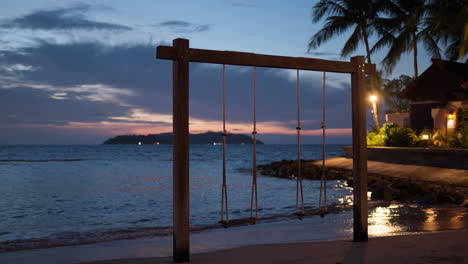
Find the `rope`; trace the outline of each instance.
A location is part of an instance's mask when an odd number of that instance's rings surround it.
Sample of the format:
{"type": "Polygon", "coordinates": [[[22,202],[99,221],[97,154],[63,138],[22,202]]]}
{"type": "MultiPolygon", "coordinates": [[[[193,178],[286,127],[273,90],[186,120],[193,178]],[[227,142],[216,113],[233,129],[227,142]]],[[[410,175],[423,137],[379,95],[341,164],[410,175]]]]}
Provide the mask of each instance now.
{"type": "Polygon", "coordinates": [[[254,221],[255,222],[258,218],[258,206],[257,183],[257,167],[256,163],[257,159],[256,154],[256,137],[257,133],[256,126],[256,104],[257,82],[256,67],[254,67],[254,85],[253,89],[254,94],[253,99],[253,129],[252,133],[253,139],[253,161],[252,176],[253,180],[252,184],[251,203],[251,212],[250,216],[254,221]],[[253,218],[253,213],[254,201],[255,199],[255,218],[253,218]]]}
{"type": "Polygon", "coordinates": [[[325,145],[326,137],[326,72],[323,72],[323,90],[322,113],[322,121],[321,125],[322,131],[322,164],[321,171],[320,188],[319,207],[319,211],[321,211],[322,215],[327,212],[327,205],[326,184],[325,161],[326,143],[325,145]]]}
{"type": "Polygon", "coordinates": [[[227,134],[226,127],[226,68],[223,63],[223,74],[222,78],[223,94],[223,131],[222,135],[223,139],[223,150],[222,173],[222,188],[221,211],[221,222],[224,222],[224,218],[226,219],[225,223],[229,222],[228,199],[227,193],[226,176],[226,138],[227,134]]]}
{"type": "Polygon", "coordinates": [[[300,130],[301,132],[300,110],[300,86],[299,69],[297,69],[296,79],[297,99],[297,128],[296,126],[297,133],[297,145],[298,149],[297,152],[298,156],[297,161],[297,166],[296,189],[296,214],[301,215],[299,216],[301,219],[304,214],[304,202],[302,182],[301,167],[301,135],[300,130]],[[300,192],[301,206],[301,213],[299,213],[299,194],[300,192]]]}

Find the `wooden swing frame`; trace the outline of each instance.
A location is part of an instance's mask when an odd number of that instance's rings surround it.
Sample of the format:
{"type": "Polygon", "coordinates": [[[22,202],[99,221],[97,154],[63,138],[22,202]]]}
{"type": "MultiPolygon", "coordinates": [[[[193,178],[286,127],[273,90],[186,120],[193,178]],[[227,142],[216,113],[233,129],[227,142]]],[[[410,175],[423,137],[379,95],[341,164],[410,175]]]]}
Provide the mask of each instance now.
{"type": "Polygon", "coordinates": [[[196,49],[189,48],[189,39],[173,39],[173,46],[158,46],[156,52],[156,59],[173,60],[173,262],[185,262],[190,260],[189,190],[189,63],[194,62],[233,65],[291,69],[343,73],[351,73],[352,103],[352,132],[353,154],[353,196],[354,200],[353,207],[353,242],[368,241],[367,171],[367,152],[366,135],[367,131],[366,118],[366,102],[367,96],[365,74],[372,76],[376,70],[375,64],[366,64],[364,56],[352,57],[350,62],[334,61],[311,58],[276,56],[239,52],[196,49]]]}

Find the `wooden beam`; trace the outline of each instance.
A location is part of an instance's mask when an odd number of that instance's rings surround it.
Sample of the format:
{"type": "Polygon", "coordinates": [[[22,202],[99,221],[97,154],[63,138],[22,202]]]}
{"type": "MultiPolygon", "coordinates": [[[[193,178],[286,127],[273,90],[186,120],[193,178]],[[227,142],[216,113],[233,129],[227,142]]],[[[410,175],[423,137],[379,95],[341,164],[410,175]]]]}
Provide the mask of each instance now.
{"type": "Polygon", "coordinates": [[[187,54],[189,47],[189,41],[185,39],[175,39],[173,43],[176,54],[176,58],[173,63],[173,258],[174,262],[186,262],[190,260],[189,217],[189,62],[187,54]]]}
{"type": "MultiPolygon", "coordinates": [[[[357,71],[357,65],[352,62],[348,62],[334,61],[310,58],[302,57],[291,57],[267,55],[232,51],[223,51],[196,49],[189,49],[188,51],[189,61],[194,62],[247,66],[294,69],[343,73],[352,73],[357,71]]],[[[156,51],[157,55],[156,58],[160,59],[175,60],[177,56],[174,47],[166,46],[158,46],[156,51]]],[[[376,70],[375,64],[365,64],[365,73],[370,74],[374,73],[376,70]]]]}
{"type": "Polygon", "coordinates": [[[368,216],[367,193],[367,147],[366,136],[367,132],[366,117],[366,107],[367,93],[364,67],[365,61],[363,56],[351,57],[352,62],[358,65],[358,71],[351,74],[352,96],[352,130],[353,152],[353,217],[354,221],[353,226],[353,238],[355,242],[368,241],[368,216]]]}

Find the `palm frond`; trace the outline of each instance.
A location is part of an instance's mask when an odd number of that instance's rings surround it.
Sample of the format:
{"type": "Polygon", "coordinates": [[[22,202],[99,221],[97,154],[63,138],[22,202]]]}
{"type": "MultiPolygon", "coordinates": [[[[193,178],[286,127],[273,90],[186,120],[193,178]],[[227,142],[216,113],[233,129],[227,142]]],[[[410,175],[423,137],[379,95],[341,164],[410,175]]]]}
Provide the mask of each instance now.
{"type": "Polygon", "coordinates": [[[461,41],[460,39],[453,39],[446,48],[445,51],[445,57],[450,60],[452,61],[456,61],[460,58],[459,49],[459,48],[461,41]]]}
{"type": "Polygon", "coordinates": [[[371,54],[373,54],[379,50],[380,50],[383,48],[392,46],[396,39],[391,33],[382,31],[379,33],[381,36],[381,37],[374,45],[371,49],[371,54]]]}
{"type": "Polygon", "coordinates": [[[359,26],[355,26],[355,28],[349,39],[346,42],[341,52],[341,56],[344,57],[355,51],[358,46],[360,38],[360,30],[359,26]]]}
{"type": "Polygon", "coordinates": [[[410,45],[410,41],[408,41],[410,32],[406,31],[402,32],[401,32],[399,36],[394,39],[392,45],[389,50],[388,54],[386,56],[383,60],[383,61],[384,66],[387,73],[391,73],[402,55],[404,53],[409,50],[410,45]]]}
{"type": "Polygon", "coordinates": [[[344,32],[348,29],[354,25],[345,17],[333,16],[327,18],[327,22],[323,28],[315,34],[312,37],[309,43],[309,50],[315,48],[319,46],[323,43],[340,34],[344,32]]]}
{"type": "Polygon", "coordinates": [[[438,45],[436,40],[432,36],[429,31],[421,31],[418,38],[422,40],[425,50],[434,58],[441,58],[441,54],[440,49],[438,45]]]}
{"type": "Polygon", "coordinates": [[[314,5],[312,13],[312,20],[313,22],[317,22],[323,18],[324,16],[341,15],[346,15],[348,12],[346,8],[342,5],[341,5],[343,1],[322,0],[320,1],[314,5]]]}

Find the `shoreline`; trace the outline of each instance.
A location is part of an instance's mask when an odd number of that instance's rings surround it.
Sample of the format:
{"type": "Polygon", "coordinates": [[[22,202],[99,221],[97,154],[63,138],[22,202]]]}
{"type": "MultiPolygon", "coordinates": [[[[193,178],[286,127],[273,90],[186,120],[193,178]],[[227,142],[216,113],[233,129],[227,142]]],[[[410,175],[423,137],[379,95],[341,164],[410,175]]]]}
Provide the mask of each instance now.
{"type": "MultiPolygon", "coordinates": [[[[450,204],[433,206],[419,206],[415,205],[382,201],[369,201],[369,218],[370,226],[381,228],[384,232],[379,231],[378,234],[397,232],[409,233],[431,231],[439,231],[468,228],[468,209],[450,204]],[[401,229],[396,229],[391,225],[397,225],[399,223],[401,229]],[[416,222],[410,219],[417,216],[416,222]],[[452,223],[454,219],[458,219],[456,223],[452,223]],[[424,219],[429,217],[430,221],[424,219]],[[391,224],[384,221],[392,222],[391,224]]],[[[87,232],[69,232],[57,234],[52,236],[34,239],[20,239],[0,242],[0,252],[4,253],[42,249],[66,247],[84,245],[89,245],[126,240],[132,240],[158,238],[172,238],[172,226],[162,227],[142,227],[120,228],[105,230],[99,230],[87,232]]],[[[299,221],[296,214],[278,214],[261,218],[254,224],[245,221],[239,222],[232,218],[232,224],[227,228],[220,223],[216,223],[205,225],[192,225],[190,229],[192,234],[223,230],[271,225],[280,225],[289,222],[299,221]]],[[[346,218],[351,222],[352,216],[352,205],[330,205],[328,212],[324,217],[320,217],[320,213],[312,208],[307,208],[304,218],[305,222],[311,219],[346,218]]]]}
{"type": "MultiPolygon", "coordinates": [[[[302,220],[291,219],[269,222],[260,222],[255,225],[248,225],[225,228],[217,228],[201,231],[191,232],[191,249],[194,254],[228,249],[257,247],[258,245],[273,244],[308,243],[315,242],[324,243],[334,240],[350,240],[352,236],[352,210],[347,210],[334,214],[329,214],[324,217],[316,216],[307,217],[302,220]]],[[[127,259],[145,257],[166,257],[172,255],[172,236],[158,236],[154,237],[144,237],[87,244],[5,252],[0,255],[0,263],[74,263],[100,261],[111,259],[127,259]]],[[[381,205],[369,210],[369,235],[373,241],[375,237],[421,234],[437,231],[457,230],[461,232],[468,229],[468,210],[464,208],[421,208],[409,205],[391,204],[381,205]]]]}
{"type": "MultiPolygon", "coordinates": [[[[99,230],[84,232],[67,232],[55,234],[47,237],[0,241],[0,252],[9,252],[47,248],[82,245],[123,240],[135,239],[153,237],[165,237],[172,235],[172,226],[155,226],[153,227],[140,227],[118,228],[106,230],[99,230]]],[[[293,213],[289,214],[277,214],[263,217],[258,220],[258,224],[271,223],[286,221],[295,219],[298,217],[293,213]]],[[[203,225],[192,225],[190,228],[191,233],[202,232],[217,229],[225,228],[223,224],[218,223],[203,225]]],[[[352,210],[352,206],[348,205],[329,205],[329,209],[328,214],[335,214],[347,211],[352,210]]],[[[252,224],[246,221],[236,221],[236,219],[232,219],[229,227],[247,226],[252,224]]],[[[312,208],[306,208],[309,209],[305,217],[307,217],[320,214],[312,208]]],[[[385,204],[385,202],[375,202],[370,205],[370,208],[385,204]]]]}

